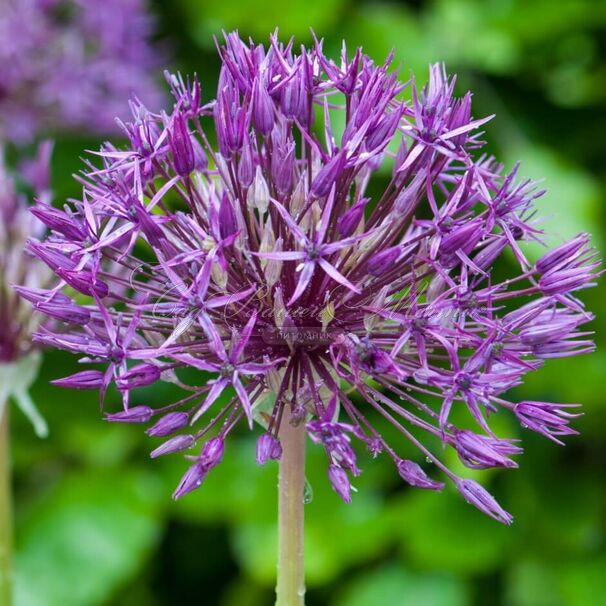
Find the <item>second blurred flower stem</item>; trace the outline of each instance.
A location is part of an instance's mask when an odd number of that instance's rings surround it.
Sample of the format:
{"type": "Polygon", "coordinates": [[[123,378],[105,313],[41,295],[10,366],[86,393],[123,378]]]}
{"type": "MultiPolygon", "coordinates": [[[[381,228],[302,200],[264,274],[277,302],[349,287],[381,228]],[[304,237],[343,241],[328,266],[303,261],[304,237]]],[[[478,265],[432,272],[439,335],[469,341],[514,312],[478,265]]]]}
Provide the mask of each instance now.
{"type": "Polygon", "coordinates": [[[284,418],[280,430],[280,439],[283,451],[280,461],[279,474],[279,542],[276,598],[276,606],[303,606],[305,590],[304,565],[304,500],[305,478],[305,446],[306,434],[304,421],[295,426],[284,418]]]}
{"type": "Polygon", "coordinates": [[[4,606],[10,606],[12,602],[12,500],[10,464],[9,422],[8,415],[8,406],[5,405],[0,412],[0,603],[4,606]]]}

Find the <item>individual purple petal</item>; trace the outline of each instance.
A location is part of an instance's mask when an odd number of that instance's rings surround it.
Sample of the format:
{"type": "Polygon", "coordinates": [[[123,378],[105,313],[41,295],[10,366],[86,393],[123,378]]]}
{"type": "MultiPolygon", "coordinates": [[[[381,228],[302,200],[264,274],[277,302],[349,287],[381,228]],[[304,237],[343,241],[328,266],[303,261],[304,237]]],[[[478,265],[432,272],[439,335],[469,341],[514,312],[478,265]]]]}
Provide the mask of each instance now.
{"type": "Polygon", "coordinates": [[[23,298],[31,303],[35,304],[53,299],[58,303],[61,303],[65,305],[69,305],[72,299],[64,294],[59,292],[50,291],[45,288],[34,288],[17,285],[13,285],[13,289],[23,298]]]}
{"type": "Polygon", "coordinates": [[[191,420],[192,424],[196,422],[212,405],[220,397],[228,383],[228,379],[220,379],[213,382],[211,388],[199,408],[195,412],[191,420]]]}
{"type": "Polygon", "coordinates": [[[245,414],[249,422],[249,426],[252,430],[253,422],[252,409],[252,405],[249,394],[240,379],[236,377],[232,379],[232,384],[238,396],[240,403],[245,414]]]}
{"type": "Polygon", "coordinates": [[[85,240],[86,236],[83,226],[76,221],[73,216],[70,216],[66,213],[47,204],[40,203],[31,208],[32,214],[42,221],[50,229],[59,233],[70,240],[79,241],[85,240]]]}
{"type": "Polygon", "coordinates": [[[299,299],[304,292],[312,278],[315,268],[315,263],[309,261],[304,263],[298,279],[296,287],[289,301],[289,305],[293,305],[293,303],[299,299]]]}
{"type": "Polygon", "coordinates": [[[109,293],[109,288],[107,283],[95,277],[91,272],[85,271],[78,272],[57,268],[56,273],[68,284],[80,292],[87,295],[96,295],[101,299],[105,298],[109,293]]]}
{"type": "Polygon", "coordinates": [[[289,213],[287,209],[277,201],[272,198],[271,200],[276,209],[297,240],[300,242],[307,242],[308,240],[307,236],[289,213]]]}
{"type": "Polygon", "coordinates": [[[238,363],[253,333],[257,318],[257,314],[254,310],[253,313],[240,333],[239,337],[230,354],[230,358],[233,363],[238,363]]]}

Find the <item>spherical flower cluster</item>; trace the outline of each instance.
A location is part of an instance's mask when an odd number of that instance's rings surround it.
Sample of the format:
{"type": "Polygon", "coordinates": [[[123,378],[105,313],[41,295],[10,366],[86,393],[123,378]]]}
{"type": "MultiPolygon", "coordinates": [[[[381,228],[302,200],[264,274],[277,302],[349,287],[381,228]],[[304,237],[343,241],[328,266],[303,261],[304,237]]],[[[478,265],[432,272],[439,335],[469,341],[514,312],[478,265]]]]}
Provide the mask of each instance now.
{"type": "Polygon", "coordinates": [[[116,132],[115,118],[128,112],[127,100],[135,90],[141,99],[160,107],[162,97],[151,75],[160,59],[150,45],[153,23],[145,11],[145,0],[3,0],[0,4],[0,138],[20,143],[26,142],[40,132],[82,128],[87,132],[116,132]]]}
{"type": "Polygon", "coordinates": [[[39,327],[42,316],[32,313],[32,305],[20,297],[13,288],[13,284],[22,284],[30,293],[49,286],[53,273],[40,261],[23,253],[29,236],[42,237],[46,227],[31,213],[24,190],[31,189],[42,204],[50,204],[51,200],[49,185],[49,166],[52,144],[48,141],[40,144],[36,157],[23,163],[21,171],[22,182],[18,183],[5,161],[4,150],[0,145],[0,419],[7,399],[12,398],[30,419],[38,435],[45,435],[47,431],[46,425],[30,398],[28,390],[36,375],[40,360],[39,352],[32,346],[31,334],[39,327]]]}
{"type": "Polygon", "coordinates": [[[54,382],[65,387],[100,390],[103,398],[111,384],[122,394],[123,410],[106,415],[109,421],[149,424],[146,434],[165,440],[152,451],[152,457],[199,448],[187,456],[193,462],[174,493],[177,498],[198,487],[222,458],[227,436],[239,422],[264,427],[257,446],[258,463],[281,457],[280,425],[305,424],[309,439],[325,448],[331,485],[345,501],[351,500],[352,478],[359,475],[355,443],[390,458],[404,481],[422,489],[441,490],[444,483],[427,475],[430,464],[452,482],[466,500],[502,523],[513,519],[477,481],[458,477],[440,458],[443,449],[452,449],[470,469],[517,466],[513,457],[523,452],[516,441],[495,436],[488,422],[491,415],[512,413],[523,425],[555,441],[575,431],[568,425],[576,410],[568,405],[532,401],[512,402],[504,394],[547,359],[592,351],[594,345],[582,326],[592,318],[573,293],[592,284],[599,264],[584,234],[529,263],[523,243],[543,237],[534,220],[533,201],[542,193],[477,150],[483,146],[478,130],[489,118],[472,118],[470,93],[458,99],[442,65],[431,66],[427,86],[399,82],[388,61],[379,66],[358,50],[335,61],[324,55],[321,42],[299,52],[271,37],[268,47],[242,42],[236,34],[228,34],[220,51],[222,66],[215,100],[203,105],[199,82],[167,77],[176,101],[170,115],[157,115],[136,104],[134,121],[125,127],[131,143],[126,150],[107,144],[100,150],[101,166],[90,165],[83,177],[83,197],[62,210],[38,204],[36,212],[52,232],[45,242],[32,242],[28,248],[56,273],[60,282],[49,292],[24,292],[39,309],[66,324],[63,331],[40,330],[37,341],[79,354],[87,369],[54,382]],[[140,400],[137,388],[168,380],[183,390],[181,399],[153,409],[140,400]],[[422,453],[423,465],[399,455],[401,444],[387,442],[369,419],[381,417],[422,453]],[[498,274],[492,267],[504,257],[498,274]]]}

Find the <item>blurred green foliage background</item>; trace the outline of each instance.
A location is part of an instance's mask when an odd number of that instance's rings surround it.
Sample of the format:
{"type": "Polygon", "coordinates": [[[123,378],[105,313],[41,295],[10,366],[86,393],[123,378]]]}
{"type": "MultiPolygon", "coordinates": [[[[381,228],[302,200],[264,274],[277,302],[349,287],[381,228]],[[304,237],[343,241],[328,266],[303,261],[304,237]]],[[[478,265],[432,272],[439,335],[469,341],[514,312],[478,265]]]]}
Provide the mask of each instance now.
{"type": "MultiPolygon", "coordinates": [[[[147,457],[152,444],[139,427],[119,427],[101,422],[96,396],[49,387],[48,380],[75,372],[75,359],[65,354],[47,353],[33,396],[50,424],[51,437],[41,442],[18,414],[12,420],[17,518],[17,606],[264,606],[272,604],[275,569],[276,465],[256,468],[253,439],[243,431],[229,443],[224,460],[201,489],[175,505],[169,495],[186,466],[181,458],[152,462],[147,457]]],[[[522,469],[482,475],[482,480],[517,519],[508,529],[485,517],[449,490],[437,495],[404,487],[388,462],[361,454],[363,472],[353,504],[345,506],[327,485],[323,455],[311,446],[307,465],[314,498],[306,507],[308,606],[598,606],[606,604],[606,379],[606,352],[600,346],[597,353],[574,360],[552,361],[512,396],[584,403],[585,416],[575,425],[583,433],[562,448],[518,428],[510,419],[502,419],[501,435],[523,438],[522,469]]],[[[543,179],[549,193],[540,204],[556,243],[584,229],[592,232],[598,247],[606,241],[606,2],[599,0],[414,0],[397,3],[344,0],[258,0],[254,3],[241,0],[158,0],[153,7],[160,21],[160,41],[173,49],[171,69],[200,75],[206,96],[212,96],[219,68],[211,35],[232,27],[263,42],[276,26],[302,43],[310,42],[310,26],[326,40],[326,48],[336,55],[342,38],[381,61],[393,47],[404,74],[411,70],[424,81],[428,62],[445,60],[449,71],[459,73],[459,91],[474,90],[475,115],[498,114],[486,130],[492,149],[508,166],[521,159],[523,175],[543,179]]],[[[94,149],[99,141],[59,138],[54,159],[54,186],[59,201],[79,191],[70,174],[78,170],[84,148],[94,149]]],[[[606,338],[606,282],[583,297],[598,317],[592,325],[602,346],[606,338]]],[[[170,386],[141,391],[141,403],[160,404],[170,399],[170,386]]]]}

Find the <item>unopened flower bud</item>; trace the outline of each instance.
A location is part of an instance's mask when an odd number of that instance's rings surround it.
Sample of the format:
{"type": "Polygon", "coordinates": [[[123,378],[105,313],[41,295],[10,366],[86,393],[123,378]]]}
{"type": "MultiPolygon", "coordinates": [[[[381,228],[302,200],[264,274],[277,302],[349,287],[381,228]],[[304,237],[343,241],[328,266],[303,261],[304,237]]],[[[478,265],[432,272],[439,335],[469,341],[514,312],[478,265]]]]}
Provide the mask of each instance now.
{"type": "Polygon", "coordinates": [[[257,166],[254,179],[247,193],[247,203],[249,207],[256,208],[262,215],[266,212],[269,205],[269,198],[270,196],[268,186],[260,166],[257,166]]]}
{"type": "Polygon", "coordinates": [[[150,453],[150,457],[154,458],[175,453],[190,448],[195,442],[195,437],[189,434],[184,434],[173,437],[165,442],[150,453]]]}
{"type": "Polygon", "coordinates": [[[101,299],[105,298],[109,293],[109,287],[105,282],[93,276],[91,272],[85,270],[79,271],[73,271],[60,268],[56,268],[56,273],[68,284],[81,293],[88,295],[96,294],[101,299]]]}
{"type": "Polygon", "coordinates": [[[509,243],[505,237],[501,237],[493,240],[478,252],[473,259],[473,263],[480,269],[485,270],[489,269],[497,258],[498,258],[505,247],[509,243]]]}
{"type": "Polygon", "coordinates": [[[257,440],[256,457],[257,462],[259,465],[263,465],[269,460],[277,460],[281,457],[282,451],[281,445],[278,439],[269,433],[265,433],[257,440]]]}
{"type": "Polygon", "coordinates": [[[221,238],[226,239],[230,236],[238,232],[238,223],[234,209],[228,197],[224,195],[221,200],[219,211],[219,229],[221,238]]]}
{"type": "Polygon", "coordinates": [[[293,217],[297,217],[300,212],[304,207],[307,196],[307,176],[305,171],[303,171],[296,185],[290,201],[290,210],[293,217]]]}
{"type": "Polygon", "coordinates": [[[364,215],[364,211],[367,200],[364,199],[353,206],[339,218],[337,226],[340,234],[343,238],[351,236],[355,231],[364,215]]]}
{"type": "Polygon", "coordinates": [[[555,248],[544,255],[537,261],[536,268],[539,273],[544,274],[562,265],[565,265],[575,260],[579,253],[585,250],[589,249],[589,236],[586,234],[580,234],[571,240],[555,248]]]}
{"type": "Polygon", "coordinates": [[[67,304],[53,300],[45,301],[36,304],[35,309],[51,317],[70,324],[85,325],[90,321],[90,312],[85,308],[76,304],[71,301],[67,304]]]}
{"type": "Polygon", "coordinates": [[[266,135],[270,134],[273,128],[274,120],[274,108],[273,103],[264,83],[257,77],[253,86],[253,122],[255,127],[261,134],[266,135]]]}
{"type": "Polygon", "coordinates": [[[346,472],[343,468],[333,464],[329,466],[328,472],[328,476],[332,486],[336,493],[342,498],[344,502],[349,503],[351,502],[351,497],[352,487],[346,472]]]}
{"type": "Polygon", "coordinates": [[[330,191],[343,168],[345,163],[345,156],[343,153],[339,153],[330,159],[320,170],[312,182],[311,191],[311,195],[315,198],[321,198],[327,195],[330,191]]]}
{"type": "Polygon", "coordinates": [[[215,437],[206,442],[202,449],[199,459],[199,461],[208,471],[220,463],[224,452],[224,440],[219,437],[215,437]]]}
{"type": "Polygon", "coordinates": [[[160,418],[153,426],[146,430],[146,435],[153,436],[163,437],[171,434],[187,425],[189,420],[189,415],[184,412],[171,412],[160,418]]]}
{"type": "Polygon", "coordinates": [[[63,211],[46,204],[39,203],[32,207],[30,212],[46,225],[50,229],[61,234],[67,238],[76,241],[82,241],[86,239],[86,234],[81,224],[72,217],[63,211]]]}
{"type": "Polygon", "coordinates": [[[397,127],[401,117],[400,109],[391,112],[383,117],[383,118],[375,128],[371,130],[366,139],[366,145],[368,150],[372,150],[384,146],[392,137],[397,127]]]}
{"type": "Polygon", "coordinates": [[[173,499],[176,500],[198,488],[202,483],[209,471],[200,462],[196,462],[189,468],[182,478],[173,495],[173,499]]]}
{"type": "Polygon", "coordinates": [[[375,255],[368,261],[368,272],[374,276],[379,276],[381,275],[393,267],[394,263],[397,261],[401,254],[401,249],[399,246],[395,246],[382,251],[375,255]]]}
{"type": "Polygon", "coordinates": [[[292,190],[294,172],[295,150],[295,145],[293,142],[288,148],[285,154],[275,154],[272,160],[272,178],[278,192],[283,195],[287,194],[292,190]]]}
{"type": "Polygon", "coordinates": [[[418,488],[441,491],[444,487],[444,483],[438,482],[430,479],[421,467],[415,462],[410,460],[400,459],[397,463],[397,467],[400,477],[409,484],[418,488]]]}
{"type": "Polygon", "coordinates": [[[116,413],[106,415],[105,419],[111,422],[134,423],[146,423],[151,417],[154,411],[150,408],[145,406],[135,406],[135,407],[116,413]]]}
{"type": "Polygon", "coordinates": [[[173,157],[173,165],[176,173],[183,177],[188,176],[194,169],[196,160],[190,134],[189,133],[186,120],[181,113],[177,113],[173,116],[172,125],[169,131],[169,143],[173,157]]]}
{"type": "Polygon", "coordinates": [[[51,381],[52,384],[61,387],[79,389],[100,389],[103,385],[104,373],[97,370],[85,370],[63,378],[51,381]]]}
{"type": "Polygon", "coordinates": [[[508,525],[512,523],[513,517],[500,506],[494,497],[479,484],[475,481],[470,479],[459,479],[456,480],[456,485],[460,493],[466,501],[494,519],[508,525]]]}
{"type": "Polygon", "coordinates": [[[250,187],[253,181],[255,174],[255,168],[253,162],[252,150],[250,141],[247,137],[244,142],[238,165],[238,180],[242,187],[246,189],[250,187]]]}
{"type": "Polygon", "coordinates": [[[157,366],[144,363],[134,367],[116,379],[116,386],[119,390],[124,391],[141,387],[146,386],[155,382],[160,378],[161,371],[157,366]]]}
{"type": "Polygon", "coordinates": [[[481,220],[476,221],[471,221],[464,223],[444,236],[440,244],[439,251],[441,255],[451,255],[462,249],[466,253],[470,252],[482,238],[483,232],[483,225],[481,220]]]}

